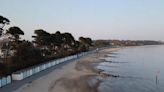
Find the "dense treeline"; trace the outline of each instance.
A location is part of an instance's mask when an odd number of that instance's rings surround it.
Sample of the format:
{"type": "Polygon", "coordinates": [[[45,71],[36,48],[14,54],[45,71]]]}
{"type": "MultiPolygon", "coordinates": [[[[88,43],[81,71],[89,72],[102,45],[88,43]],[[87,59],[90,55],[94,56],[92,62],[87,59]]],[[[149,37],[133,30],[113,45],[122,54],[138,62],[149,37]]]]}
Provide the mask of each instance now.
{"type": "Polygon", "coordinates": [[[10,20],[2,16],[0,16],[0,34],[2,39],[0,41],[1,52],[0,71],[0,76],[4,75],[9,74],[18,70],[26,68],[30,66],[31,66],[45,62],[49,60],[63,57],[81,52],[88,51],[89,49],[92,45],[92,39],[87,37],[88,38],[83,37],[79,37],[79,39],[78,41],[73,37],[71,33],[65,32],[67,33],[62,33],[59,31],[58,31],[55,33],[49,33],[42,29],[40,29],[34,30],[34,35],[32,36],[33,40],[34,41],[22,40],[20,36],[20,35],[24,35],[24,33],[22,29],[16,26],[11,27],[7,29],[4,29],[4,26],[9,24],[10,22],[10,20]]]}
{"type": "Polygon", "coordinates": [[[106,47],[111,46],[109,47],[115,46],[113,47],[120,46],[135,46],[150,45],[157,45],[164,44],[163,42],[159,41],[144,40],[135,40],[137,41],[131,40],[95,40],[97,41],[93,41],[95,47],[106,47]]]}
{"type": "Polygon", "coordinates": [[[87,37],[81,37],[77,40],[73,37],[71,33],[66,32],[64,33],[60,33],[62,32],[58,31],[54,33],[50,33],[42,29],[38,29],[34,30],[34,35],[32,36],[33,40],[32,41],[24,40],[21,39],[21,34],[22,36],[24,35],[24,31],[20,28],[16,26],[11,27],[7,29],[3,29],[5,25],[9,25],[10,21],[10,20],[2,16],[0,16],[0,76],[4,75],[9,74],[18,70],[22,69],[38,64],[54,59],[55,59],[75,54],[81,52],[87,51],[92,48],[96,48],[114,46],[132,46],[151,45],[164,44],[164,43],[157,41],[150,41],[146,40],[142,41],[122,40],[98,40],[92,41],[92,39],[87,37]]]}

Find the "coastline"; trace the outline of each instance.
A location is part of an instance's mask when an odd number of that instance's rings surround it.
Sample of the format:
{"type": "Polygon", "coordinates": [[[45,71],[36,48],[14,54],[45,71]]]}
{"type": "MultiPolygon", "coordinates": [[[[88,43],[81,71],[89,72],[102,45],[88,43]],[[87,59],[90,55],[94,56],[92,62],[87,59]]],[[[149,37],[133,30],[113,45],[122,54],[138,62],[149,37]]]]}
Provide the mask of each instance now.
{"type": "MultiPolygon", "coordinates": [[[[101,82],[101,79],[105,76],[101,74],[99,70],[95,69],[95,68],[100,62],[105,61],[101,58],[105,57],[105,55],[116,51],[121,49],[123,48],[107,48],[102,50],[101,49],[98,53],[94,53],[87,56],[82,57],[78,59],[68,63],[69,64],[64,65],[59,68],[55,69],[51,72],[43,76],[29,82],[24,84],[20,87],[14,90],[11,91],[13,92],[98,92],[98,86],[101,82]]],[[[2,89],[2,92],[6,92],[8,91],[3,91],[2,89]]]]}
{"type": "Polygon", "coordinates": [[[102,78],[106,76],[105,74],[101,73],[101,70],[96,69],[96,65],[97,67],[99,63],[104,62],[104,60],[102,58],[106,56],[106,55],[121,49],[122,48],[108,48],[106,49],[101,50],[97,53],[95,53],[83,58],[79,59],[76,63],[74,67],[76,67],[75,68],[71,70],[70,74],[65,74],[65,76],[59,79],[52,84],[51,85],[49,92],[58,92],[56,91],[65,92],[98,92],[98,88],[100,83],[101,83],[102,78]]]}

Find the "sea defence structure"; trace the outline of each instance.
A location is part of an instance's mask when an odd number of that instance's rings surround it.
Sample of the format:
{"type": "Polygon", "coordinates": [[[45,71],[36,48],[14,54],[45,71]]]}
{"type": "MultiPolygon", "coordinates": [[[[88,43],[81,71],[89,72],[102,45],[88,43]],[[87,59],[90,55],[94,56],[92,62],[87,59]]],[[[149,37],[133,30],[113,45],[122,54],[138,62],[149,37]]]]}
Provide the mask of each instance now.
{"type": "Polygon", "coordinates": [[[48,62],[41,64],[31,67],[15,72],[10,75],[9,75],[5,77],[0,78],[0,88],[11,83],[15,80],[18,81],[22,80],[31,76],[47,69],[51,67],[53,67],[57,66],[57,65],[62,63],[72,61],[70,60],[78,59],[80,57],[96,52],[96,50],[91,50],[93,51],[84,52],[73,55],[58,59],[54,60],[52,60],[48,62]]]}

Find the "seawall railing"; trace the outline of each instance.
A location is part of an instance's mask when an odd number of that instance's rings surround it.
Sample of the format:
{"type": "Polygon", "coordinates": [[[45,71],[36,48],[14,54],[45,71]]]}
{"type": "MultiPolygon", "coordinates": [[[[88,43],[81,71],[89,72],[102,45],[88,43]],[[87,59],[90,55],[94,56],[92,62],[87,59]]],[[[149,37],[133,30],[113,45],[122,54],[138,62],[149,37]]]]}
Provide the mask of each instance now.
{"type": "Polygon", "coordinates": [[[96,52],[96,50],[91,50],[93,51],[84,52],[74,55],[69,56],[62,58],[54,60],[52,60],[48,62],[41,64],[31,67],[15,72],[10,75],[9,75],[6,77],[4,77],[0,78],[0,87],[2,87],[8,84],[12,83],[13,80],[22,80],[31,76],[38,73],[51,67],[56,66],[59,64],[70,61],[74,59],[78,59],[80,57],[96,52]]]}

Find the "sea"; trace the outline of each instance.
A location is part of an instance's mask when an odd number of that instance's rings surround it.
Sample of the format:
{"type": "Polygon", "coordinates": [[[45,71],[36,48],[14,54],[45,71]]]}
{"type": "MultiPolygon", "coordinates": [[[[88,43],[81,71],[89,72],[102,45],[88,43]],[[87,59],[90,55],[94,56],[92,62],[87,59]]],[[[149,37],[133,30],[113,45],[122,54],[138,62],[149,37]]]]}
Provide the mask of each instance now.
{"type": "Polygon", "coordinates": [[[130,47],[124,48],[118,51],[107,54],[105,58],[105,61],[101,63],[96,67],[99,69],[104,70],[104,72],[108,73],[115,76],[116,77],[105,77],[102,82],[99,86],[98,90],[101,92],[164,92],[164,45],[150,45],[148,46],[142,46],[130,47]]]}

